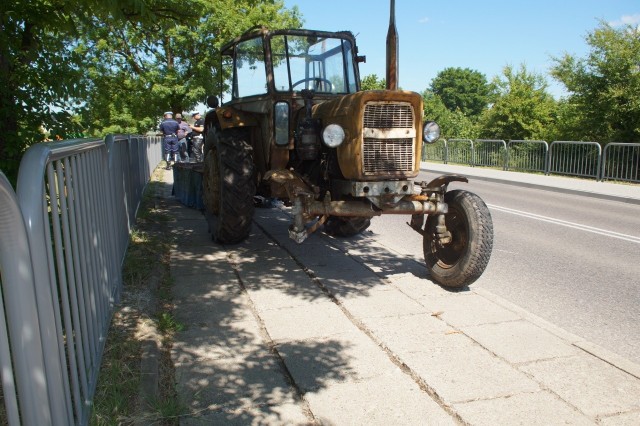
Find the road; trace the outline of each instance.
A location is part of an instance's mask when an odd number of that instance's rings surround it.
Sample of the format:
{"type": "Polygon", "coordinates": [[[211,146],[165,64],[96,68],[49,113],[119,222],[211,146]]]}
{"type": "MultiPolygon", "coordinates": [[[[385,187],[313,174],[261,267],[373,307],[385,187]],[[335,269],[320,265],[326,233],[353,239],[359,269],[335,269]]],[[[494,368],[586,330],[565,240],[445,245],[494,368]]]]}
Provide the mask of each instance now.
{"type": "MultiPolygon", "coordinates": [[[[640,208],[636,205],[575,195],[470,179],[470,183],[453,183],[449,189],[461,188],[477,193],[488,204],[494,223],[494,250],[485,274],[472,286],[487,290],[568,331],[640,364],[640,208]]],[[[422,238],[406,225],[407,216],[384,216],[374,219],[369,229],[377,241],[394,250],[422,261],[422,238]]],[[[436,175],[424,172],[417,180],[428,180],[436,175]]]]}

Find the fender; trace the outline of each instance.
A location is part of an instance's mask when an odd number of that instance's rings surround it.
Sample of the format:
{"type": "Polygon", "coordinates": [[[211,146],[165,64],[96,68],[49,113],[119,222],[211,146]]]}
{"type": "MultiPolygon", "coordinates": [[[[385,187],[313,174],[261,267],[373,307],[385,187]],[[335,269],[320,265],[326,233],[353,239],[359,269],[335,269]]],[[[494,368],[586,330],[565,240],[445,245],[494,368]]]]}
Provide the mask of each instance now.
{"type": "Polygon", "coordinates": [[[464,176],[455,174],[445,174],[447,175],[442,175],[430,181],[427,185],[421,184],[423,191],[430,192],[446,192],[448,185],[452,182],[456,181],[461,182],[468,183],[468,178],[464,176]]]}
{"type": "Polygon", "coordinates": [[[221,129],[221,130],[236,127],[244,127],[257,126],[258,124],[257,120],[253,114],[249,114],[245,112],[229,106],[225,107],[219,107],[215,112],[221,129]]]}

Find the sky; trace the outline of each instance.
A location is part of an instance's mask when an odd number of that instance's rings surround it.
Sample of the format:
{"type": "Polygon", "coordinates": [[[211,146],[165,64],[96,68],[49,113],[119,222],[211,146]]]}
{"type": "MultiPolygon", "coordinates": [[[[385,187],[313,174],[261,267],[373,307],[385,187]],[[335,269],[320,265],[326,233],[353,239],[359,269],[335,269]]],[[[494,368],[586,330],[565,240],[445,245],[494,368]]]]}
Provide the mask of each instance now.
{"type": "MultiPolygon", "coordinates": [[[[566,53],[578,58],[585,58],[590,51],[585,37],[603,21],[617,27],[627,24],[640,25],[640,0],[396,0],[396,24],[399,41],[398,83],[402,89],[423,92],[438,73],[448,67],[469,68],[483,73],[489,80],[502,74],[503,68],[508,65],[515,67],[525,64],[528,71],[544,75],[549,85],[549,92],[557,98],[564,94],[563,86],[548,74],[554,64],[553,57],[560,58],[566,53]]],[[[360,68],[361,77],[372,74],[385,78],[386,38],[389,21],[389,0],[284,0],[287,8],[297,6],[304,20],[303,28],[333,31],[349,30],[356,36],[360,55],[366,55],[367,61],[360,68]]]]}

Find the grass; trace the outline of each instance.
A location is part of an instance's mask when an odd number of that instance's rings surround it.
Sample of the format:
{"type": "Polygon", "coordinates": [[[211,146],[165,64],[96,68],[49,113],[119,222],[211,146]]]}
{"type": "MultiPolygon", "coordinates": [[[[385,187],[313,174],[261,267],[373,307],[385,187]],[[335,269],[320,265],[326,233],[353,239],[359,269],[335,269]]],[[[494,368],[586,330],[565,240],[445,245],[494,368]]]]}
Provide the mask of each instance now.
{"type": "Polygon", "coordinates": [[[176,425],[180,416],[186,412],[186,407],[178,398],[175,386],[175,378],[170,352],[174,333],[183,329],[183,325],[176,320],[172,313],[173,308],[171,291],[173,284],[169,269],[169,253],[171,245],[167,224],[172,218],[162,209],[162,200],[156,198],[156,191],[161,182],[161,170],[157,169],[146,189],[137,217],[137,227],[131,232],[129,245],[123,265],[123,277],[124,283],[122,301],[113,318],[106,344],[90,419],[90,425],[150,424],[163,425],[176,425]],[[140,398],[141,375],[141,362],[143,351],[142,333],[154,335],[159,349],[158,392],[152,400],[144,401],[140,398]]]}

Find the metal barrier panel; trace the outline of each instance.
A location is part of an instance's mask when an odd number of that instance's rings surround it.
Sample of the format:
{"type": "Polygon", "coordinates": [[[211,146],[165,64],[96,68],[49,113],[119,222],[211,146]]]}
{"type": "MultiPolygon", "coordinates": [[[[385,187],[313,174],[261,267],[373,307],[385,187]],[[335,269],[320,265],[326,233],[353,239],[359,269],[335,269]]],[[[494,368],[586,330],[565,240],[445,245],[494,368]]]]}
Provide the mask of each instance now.
{"type": "Polygon", "coordinates": [[[447,140],[443,139],[439,139],[439,140],[432,144],[423,143],[422,156],[421,161],[428,161],[441,162],[446,163],[447,140]]]}
{"type": "Polygon", "coordinates": [[[640,184],[640,143],[610,143],[605,146],[603,156],[603,166],[601,179],[635,182],[640,184]]]}
{"type": "Polygon", "coordinates": [[[121,273],[117,250],[112,237],[114,233],[112,217],[115,213],[108,181],[108,164],[105,144],[100,140],[72,140],[58,143],[35,145],[26,152],[19,171],[17,195],[27,224],[32,256],[39,264],[34,264],[37,290],[38,302],[41,325],[48,327],[43,345],[49,349],[46,359],[55,351],[56,355],[47,365],[47,382],[51,394],[55,394],[60,401],[51,404],[53,410],[60,410],[61,424],[81,423],[86,425],[99,370],[100,362],[116,294],[121,286],[121,273]],[[47,298],[46,309],[42,309],[41,300],[47,298]]]}
{"type": "Polygon", "coordinates": [[[474,148],[474,141],[467,139],[451,139],[447,141],[447,163],[466,164],[472,166],[474,165],[474,160],[473,156],[474,148]]]}
{"type": "MultiPolygon", "coordinates": [[[[32,306],[19,308],[36,316],[40,331],[40,346],[48,350],[45,357],[41,349],[33,352],[44,358],[40,381],[47,394],[48,404],[38,404],[50,411],[50,421],[31,421],[26,424],[87,424],[99,372],[102,354],[114,306],[122,290],[121,269],[130,231],[143,190],[160,158],[160,154],[148,155],[158,151],[159,139],[123,136],[110,136],[104,141],[96,139],[74,140],[34,145],[25,153],[19,170],[17,196],[23,221],[33,268],[32,306]]],[[[18,406],[29,402],[18,387],[18,406]]],[[[7,312],[7,317],[14,321],[12,312],[7,312]]],[[[17,354],[24,351],[15,346],[17,354]]],[[[25,374],[16,372],[18,379],[25,374]]]]}
{"type": "Polygon", "coordinates": [[[549,146],[546,141],[530,140],[510,140],[507,147],[507,153],[506,170],[535,171],[545,173],[548,160],[549,146]]]}
{"type": "Polygon", "coordinates": [[[30,255],[27,232],[17,199],[7,178],[0,171],[0,283],[2,284],[0,294],[0,362],[2,378],[2,388],[7,420],[10,425],[44,425],[52,423],[48,389],[45,380],[45,363],[37,311],[32,259],[30,255]]]}
{"type": "Polygon", "coordinates": [[[547,169],[547,175],[551,173],[569,175],[598,178],[601,171],[602,149],[599,143],[595,142],[563,141],[555,141],[550,144],[547,169]]]}
{"type": "Polygon", "coordinates": [[[499,167],[505,170],[507,146],[505,140],[475,139],[473,146],[473,166],[499,167]]]}

